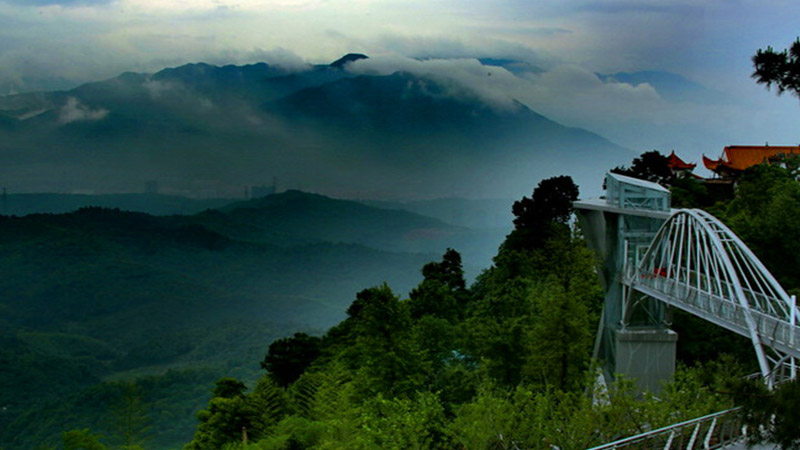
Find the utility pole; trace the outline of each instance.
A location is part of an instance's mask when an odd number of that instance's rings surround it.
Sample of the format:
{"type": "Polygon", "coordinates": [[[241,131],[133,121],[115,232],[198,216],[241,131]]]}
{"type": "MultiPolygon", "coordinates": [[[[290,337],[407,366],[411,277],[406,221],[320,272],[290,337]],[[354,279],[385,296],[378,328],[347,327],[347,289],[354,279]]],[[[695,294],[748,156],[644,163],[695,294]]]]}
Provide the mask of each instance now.
{"type": "Polygon", "coordinates": [[[2,211],[4,215],[8,215],[7,191],[6,187],[5,186],[2,189],[2,211]]]}

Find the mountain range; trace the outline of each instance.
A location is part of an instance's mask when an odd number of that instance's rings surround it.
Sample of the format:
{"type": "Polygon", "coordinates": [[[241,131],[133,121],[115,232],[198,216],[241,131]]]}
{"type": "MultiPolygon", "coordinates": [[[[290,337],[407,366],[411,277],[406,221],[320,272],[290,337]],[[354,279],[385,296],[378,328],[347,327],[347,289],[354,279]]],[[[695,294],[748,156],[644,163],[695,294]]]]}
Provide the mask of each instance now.
{"type": "MultiPolygon", "coordinates": [[[[0,216],[0,386],[0,446],[16,450],[54,441],[62,430],[74,428],[109,429],[102,421],[120,394],[120,383],[134,381],[142,388],[157,434],[155,448],[172,448],[188,440],[196,412],[209,398],[208,386],[222,375],[255,380],[259,362],[271,341],[296,330],[321,331],[339,321],[359,290],[386,282],[402,297],[421,280],[420,269],[451,247],[461,252],[469,279],[486,266],[510,226],[509,207],[488,200],[476,210],[465,201],[408,201],[443,196],[518,198],[529,194],[541,178],[565,174],[594,183],[605,169],[628,162],[630,152],[589,131],[560,125],[513,100],[497,105],[455,80],[400,71],[382,74],[351,70],[367,57],[354,53],[332,63],[292,70],[263,63],[242,66],[190,64],[149,74],[130,73],[65,91],[31,93],[0,97],[0,174],[4,215],[14,208],[21,216],[0,216]],[[218,197],[241,198],[248,186],[266,185],[275,177],[290,188],[279,194],[233,202],[218,202],[218,197]],[[145,185],[158,187],[161,195],[64,196],[68,192],[139,193],[145,185]],[[327,192],[383,200],[366,204],[306,192],[327,192]]],[[[520,75],[538,70],[506,60],[486,60],[486,68],[501,65],[520,75]]]]}
{"type": "MultiPolygon", "coordinates": [[[[229,204],[191,214],[155,215],[94,206],[60,214],[45,213],[0,217],[0,359],[0,447],[11,449],[31,448],[57,439],[60,431],[76,428],[109,429],[107,418],[125,382],[140,385],[156,433],[152,448],[173,448],[190,440],[195,412],[207,402],[214,379],[231,375],[247,381],[255,379],[260,369],[253,363],[262,360],[270,341],[298,330],[320,333],[344,317],[345,311],[359,290],[386,283],[402,298],[421,280],[421,266],[440,257],[448,246],[463,251],[465,267],[472,277],[489,263],[489,256],[475,256],[496,250],[504,230],[474,230],[400,209],[388,209],[297,191],[287,192],[229,204]]],[[[159,197],[151,195],[132,203],[131,196],[100,197],[102,201],[123,200],[133,205],[159,197]]],[[[45,197],[47,206],[70,196],[45,197]]],[[[169,198],[172,205],[195,206],[169,198]]]]}
{"type": "MultiPolygon", "coordinates": [[[[196,411],[207,402],[214,381],[223,376],[235,376],[248,382],[258,376],[257,362],[262,359],[270,342],[298,330],[319,333],[341,320],[359,290],[386,283],[402,298],[421,280],[421,266],[440,257],[449,246],[463,252],[466,272],[472,277],[489,264],[505,229],[472,229],[400,209],[389,209],[297,191],[286,192],[222,205],[191,214],[155,215],[92,205],[69,212],[0,217],[0,365],[0,448],[22,449],[57,440],[60,431],[77,428],[110,429],[107,419],[125,383],[135,382],[141,388],[156,435],[152,449],[174,448],[190,440],[196,411]]],[[[98,196],[107,205],[116,200],[133,207],[152,200],[160,211],[171,205],[182,210],[207,203],[154,195],[98,196]]],[[[22,198],[58,210],[76,202],[91,202],[91,196],[37,196],[22,198]]],[[[440,210],[469,211],[467,202],[435,201],[440,210]]]]}
{"type": "MultiPolygon", "coordinates": [[[[11,192],[139,192],[147,181],[157,180],[165,193],[220,197],[238,195],[245,186],[262,184],[276,176],[287,186],[338,195],[372,198],[424,198],[454,195],[477,197],[515,197],[526,193],[541,178],[569,173],[580,181],[599,178],[600,169],[628,162],[632,153],[589,131],[560,125],[514,100],[499,108],[456,80],[399,71],[387,75],[349,70],[367,56],[350,54],[333,63],[292,70],[264,63],[239,66],[217,66],[200,63],[165,69],[153,74],[125,73],[109,80],[86,84],[67,91],[31,93],[0,97],[0,179],[11,192]]],[[[512,62],[483,61],[488,69],[499,64],[523,71],[512,62]]]]}

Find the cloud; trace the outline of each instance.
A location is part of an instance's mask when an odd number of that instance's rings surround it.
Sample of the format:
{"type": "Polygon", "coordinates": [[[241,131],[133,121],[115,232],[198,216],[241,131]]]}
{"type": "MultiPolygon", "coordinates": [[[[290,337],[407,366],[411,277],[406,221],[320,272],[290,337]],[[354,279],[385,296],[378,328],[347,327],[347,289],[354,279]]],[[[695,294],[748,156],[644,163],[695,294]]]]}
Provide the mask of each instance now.
{"type": "Polygon", "coordinates": [[[162,80],[154,80],[148,78],[142,85],[152,100],[159,102],[162,108],[167,108],[182,111],[190,111],[195,114],[205,114],[216,112],[216,105],[210,98],[200,95],[195,91],[178,81],[162,80]]]}
{"type": "Polygon", "coordinates": [[[508,107],[514,97],[539,112],[568,125],[586,127],[626,144],[647,142],[651,126],[671,126],[668,134],[679,140],[688,126],[695,127],[697,136],[747,136],[741,132],[756,126],[745,117],[760,114],[775,120],[760,121],[759,139],[774,142],[795,139],[799,109],[793,99],[778,99],[751,81],[750,55],[769,44],[781,49],[795,38],[800,4],[789,0],[736,0],[733,7],[728,0],[539,0],[500,0],[493,2],[465,2],[461,0],[129,0],[0,0],[0,93],[71,87],[86,82],[110,78],[124,71],[153,72],[164,67],[202,61],[221,64],[263,61],[301,70],[309,63],[331,62],[349,51],[365,53],[374,58],[353,66],[386,73],[394,68],[452,81],[452,95],[477,95],[498,107],[508,107]],[[727,93],[740,105],[712,111],[697,98],[678,103],[649,86],[599,82],[592,73],[638,72],[646,69],[678,73],[727,93]],[[481,66],[475,58],[518,59],[543,70],[539,74],[511,73],[501,68],[481,66]],[[468,87],[457,90],[455,81],[468,87]]]}
{"type": "Polygon", "coordinates": [[[530,33],[534,35],[547,36],[556,36],[562,34],[570,34],[574,32],[569,29],[558,27],[532,27],[527,29],[523,28],[518,30],[518,31],[530,33]]]}
{"type": "Polygon", "coordinates": [[[546,72],[528,75],[526,79],[530,80],[531,90],[517,93],[522,97],[539,105],[546,105],[572,111],[582,115],[592,115],[603,114],[604,110],[613,109],[617,118],[622,114],[638,115],[643,107],[659,103],[661,99],[658,93],[650,84],[642,83],[635,86],[630,84],[611,81],[604,82],[598,78],[596,74],[576,65],[562,64],[546,72]]]}
{"type": "Polygon", "coordinates": [[[570,125],[595,124],[598,117],[611,120],[626,119],[640,119],[657,115],[657,111],[664,106],[664,101],[655,89],[647,83],[632,85],[611,80],[604,82],[594,73],[576,65],[560,64],[546,71],[538,72],[531,71],[514,73],[495,65],[485,65],[475,58],[437,59],[419,60],[398,55],[385,55],[353,62],[346,67],[355,74],[372,74],[387,75],[397,72],[406,72],[438,81],[445,86],[447,94],[456,97],[476,97],[497,110],[512,110],[518,107],[518,101],[539,112],[570,125]]]}
{"type": "MultiPolygon", "coordinates": [[[[509,72],[506,68],[483,64],[475,58],[436,58],[421,60],[394,54],[356,61],[346,68],[356,74],[390,74],[401,70],[441,82],[449,96],[464,98],[477,98],[497,109],[515,108],[517,100],[535,111],[565,125],[589,129],[639,153],[655,148],[668,151],[674,148],[687,157],[697,160],[702,152],[711,154],[731,142],[760,142],[764,140],[783,140],[780,136],[789,135],[791,119],[800,113],[782,108],[782,113],[757,113],[765,107],[745,100],[756,87],[750,85],[724,103],[707,101],[703,96],[691,95],[678,99],[666,92],[660,93],[655,86],[646,82],[629,83],[610,78],[602,79],[594,72],[581,65],[552,60],[546,70],[509,72]],[[758,133],[749,132],[755,116],[761,117],[758,133]],[[755,141],[747,136],[759,136],[755,141]]],[[[683,80],[699,89],[704,89],[700,83],[683,80]]]]}
{"type": "Polygon", "coordinates": [[[349,37],[349,41],[365,49],[367,53],[377,52],[389,54],[397,54],[418,59],[464,59],[487,58],[508,58],[526,62],[538,66],[551,66],[554,59],[545,52],[540,52],[529,46],[516,42],[494,39],[488,37],[477,39],[466,36],[444,35],[420,35],[392,34],[386,33],[373,40],[359,40],[353,37],[349,37]]]}
{"type": "Polygon", "coordinates": [[[303,58],[292,51],[285,48],[279,47],[272,49],[256,48],[245,50],[233,49],[223,50],[217,53],[210,55],[203,61],[212,64],[222,66],[230,64],[250,64],[260,62],[264,62],[272,66],[277,66],[290,72],[297,72],[306,70],[310,68],[311,64],[303,58]]]}
{"type": "Polygon", "coordinates": [[[405,72],[432,79],[440,83],[445,89],[448,95],[459,98],[476,97],[497,110],[513,110],[517,108],[516,100],[509,94],[511,87],[523,81],[503,68],[495,66],[484,66],[476,59],[434,59],[420,60],[397,55],[389,55],[355,61],[347,66],[347,70],[357,74],[370,74],[387,75],[397,72],[405,72]]]}
{"type": "Polygon", "coordinates": [[[508,95],[507,84],[515,82],[515,76],[501,67],[488,67],[483,65],[476,59],[439,59],[419,60],[398,55],[391,55],[359,60],[348,65],[347,69],[353,73],[387,75],[397,72],[405,72],[432,79],[440,83],[445,89],[448,95],[455,97],[477,97],[492,107],[499,110],[512,110],[517,108],[513,98],[508,95]]]}
{"type": "Polygon", "coordinates": [[[119,0],[5,0],[6,3],[32,7],[49,6],[56,6],[69,7],[76,6],[99,5],[114,3],[119,0]]]}
{"type": "Polygon", "coordinates": [[[148,78],[142,85],[148,93],[152,100],[160,100],[173,94],[178,94],[178,96],[186,96],[188,92],[184,85],[176,82],[153,80],[148,78]]]}
{"type": "Polygon", "coordinates": [[[109,114],[108,110],[102,108],[94,109],[80,103],[78,99],[74,97],[69,97],[66,103],[59,111],[59,122],[62,124],[66,124],[79,121],[96,121],[104,119],[109,114]]]}
{"type": "Polygon", "coordinates": [[[576,7],[576,10],[608,14],[633,13],[662,13],[673,14],[682,16],[700,14],[705,6],[700,1],[694,1],[690,3],[671,0],[613,0],[611,1],[599,2],[593,1],[580,4],[576,7]]]}

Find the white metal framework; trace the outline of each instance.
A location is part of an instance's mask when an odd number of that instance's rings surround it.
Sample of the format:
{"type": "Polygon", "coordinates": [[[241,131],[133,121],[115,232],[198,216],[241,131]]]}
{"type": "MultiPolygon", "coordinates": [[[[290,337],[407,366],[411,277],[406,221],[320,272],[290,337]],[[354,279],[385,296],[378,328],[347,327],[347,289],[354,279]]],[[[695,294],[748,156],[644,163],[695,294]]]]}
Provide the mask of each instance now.
{"type": "MultiPolygon", "coordinates": [[[[774,368],[791,367],[791,379],[795,377],[794,358],[800,358],[800,329],[797,325],[797,309],[794,296],[790,297],[749,248],[728,228],[716,218],[704,211],[696,209],[676,210],[661,228],[636,267],[625,268],[622,282],[630,288],[626,297],[637,291],[752,339],[762,373],[771,385],[776,375],[774,368]]],[[[629,298],[624,303],[631,303],[629,298]]]]}
{"type": "Polygon", "coordinates": [[[635,449],[686,450],[710,450],[723,448],[741,440],[744,436],[744,429],[742,425],[741,408],[734,408],[643,433],[594,447],[588,450],[617,450],[631,448],[635,449]]]}

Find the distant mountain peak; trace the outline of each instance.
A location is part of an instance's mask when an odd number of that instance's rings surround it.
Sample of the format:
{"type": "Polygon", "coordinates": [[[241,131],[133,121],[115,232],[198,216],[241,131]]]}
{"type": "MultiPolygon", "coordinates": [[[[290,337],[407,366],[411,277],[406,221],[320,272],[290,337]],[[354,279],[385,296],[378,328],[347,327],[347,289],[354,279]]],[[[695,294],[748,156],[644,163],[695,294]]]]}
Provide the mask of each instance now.
{"type": "Polygon", "coordinates": [[[344,56],[330,64],[330,66],[335,68],[342,69],[346,65],[352,62],[363,59],[367,59],[370,58],[366,55],[358,53],[349,53],[344,56]]]}

